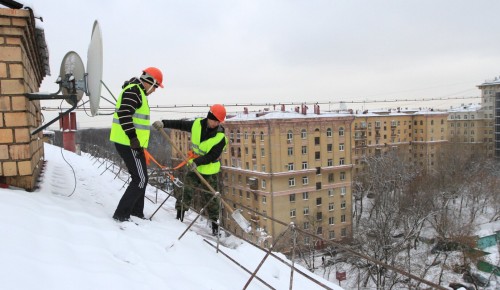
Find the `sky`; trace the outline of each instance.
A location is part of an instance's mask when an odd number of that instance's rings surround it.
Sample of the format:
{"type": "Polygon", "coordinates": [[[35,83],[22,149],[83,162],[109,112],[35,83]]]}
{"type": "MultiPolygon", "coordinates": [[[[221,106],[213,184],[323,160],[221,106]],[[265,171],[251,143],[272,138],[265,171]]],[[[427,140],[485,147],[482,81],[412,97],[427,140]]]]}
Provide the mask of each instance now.
{"type": "MultiPolygon", "coordinates": [[[[447,107],[453,104],[479,102],[477,85],[500,75],[500,61],[497,13],[500,9],[500,2],[496,0],[445,0],[371,1],[313,0],[309,1],[291,0],[233,0],[194,1],[153,0],[145,2],[126,0],[101,1],[95,0],[78,1],[30,0],[22,3],[33,8],[36,16],[43,17],[43,22],[36,21],[44,30],[49,49],[52,74],[44,79],[40,92],[57,92],[55,83],[63,56],[69,51],[78,52],[86,65],[88,47],[93,21],[99,20],[103,38],[103,81],[116,97],[124,81],[140,74],[143,68],[155,66],[163,71],[165,88],[157,90],[150,98],[150,106],[209,105],[215,103],[231,104],[316,103],[327,103],[324,109],[337,109],[340,101],[346,102],[446,98],[470,98],[427,102],[371,103],[353,104],[348,107],[428,106],[447,107]]],[[[207,109],[203,107],[194,109],[178,108],[152,113],[154,119],[177,118],[187,116],[188,112],[205,113],[207,109]]],[[[81,112],[81,126],[95,127],[108,126],[111,119],[108,115],[89,119],[81,112]]],[[[243,107],[228,107],[228,111],[241,111],[243,107]]],[[[112,99],[110,94],[103,88],[102,96],[112,99]]],[[[57,107],[61,102],[45,101],[57,107]]],[[[112,106],[101,99],[101,106],[112,106]]]]}
{"type": "MultiPolygon", "coordinates": [[[[242,289],[251,276],[202,240],[207,239],[215,245],[215,238],[210,236],[206,220],[200,219],[179,241],[178,238],[196,215],[189,210],[183,223],[175,219],[174,198],[169,199],[150,221],[137,219],[133,222],[117,223],[112,218],[113,212],[124,191],[123,184],[112,172],[104,170],[103,166],[85,154],[81,156],[54,146],[45,144],[46,163],[38,190],[30,192],[17,188],[0,188],[0,210],[4,217],[0,221],[0,249],[0,278],[2,289],[11,290],[38,289],[67,290],[107,289],[134,290],[167,289],[226,290],[242,289]]],[[[232,236],[222,235],[220,249],[251,271],[257,268],[266,253],[232,236]]],[[[270,256],[256,275],[276,289],[289,289],[290,268],[270,256]]],[[[293,289],[324,289],[295,271],[293,289]]],[[[148,218],[159,206],[145,200],[145,214],[148,218]]],[[[248,289],[271,289],[255,279],[249,284],[248,289]]],[[[342,288],[309,272],[315,278],[332,289],[338,290],[342,288]]],[[[154,201],[156,191],[148,185],[147,196],[154,201]]],[[[160,192],[159,200],[163,201],[166,195],[160,192]]],[[[308,271],[296,264],[301,271],[308,271]]]]}

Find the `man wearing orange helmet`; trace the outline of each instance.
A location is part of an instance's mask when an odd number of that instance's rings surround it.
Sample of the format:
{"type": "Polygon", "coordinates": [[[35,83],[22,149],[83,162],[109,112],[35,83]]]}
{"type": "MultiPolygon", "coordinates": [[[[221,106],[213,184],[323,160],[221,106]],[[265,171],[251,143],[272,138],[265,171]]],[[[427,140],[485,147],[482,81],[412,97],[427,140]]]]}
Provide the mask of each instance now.
{"type": "MultiPolygon", "coordinates": [[[[218,186],[218,175],[221,165],[219,159],[221,154],[228,142],[221,124],[226,119],[226,110],[223,105],[216,104],[211,106],[206,118],[198,118],[193,121],[187,120],[169,120],[155,121],[153,125],[156,129],[167,128],[181,130],[191,133],[191,149],[197,157],[190,160],[191,168],[198,171],[210,184],[216,190],[218,186]]],[[[188,209],[192,199],[196,188],[203,188],[204,186],[196,174],[192,170],[186,174],[184,182],[184,192],[182,196],[177,196],[176,208],[177,210],[177,219],[183,220],[184,214],[188,209]]],[[[208,206],[208,214],[209,218],[212,222],[212,232],[214,235],[218,234],[218,226],[217,221],[219,214],[219,201],[216,199],[212,199],[208,206]]],[[[203,203],[205,204],[212,198],[212,194],[205,192],[202,196],[203,203]]]]}
{"type": "Polygon", "coordinates": [[[144,212],[143,214],[145,192],[148,181],[148,176],[143,148],[147,148],[150,134],[150,110],[147,97],[155,91],[157,87],[163,88],[163,76],[161,71],[154,67],[150,67],[143,70],[142,75],[138,78],[135,77],[124,83],[119,97],[117,101],[110,134],[110,140],[115,143],[115,147],[118,153],[125,163],[131,177],[131,181],[120,200],[113,216],[114,219],[120,222],[129,221],[131,215],[144,219],[144,212]]]}

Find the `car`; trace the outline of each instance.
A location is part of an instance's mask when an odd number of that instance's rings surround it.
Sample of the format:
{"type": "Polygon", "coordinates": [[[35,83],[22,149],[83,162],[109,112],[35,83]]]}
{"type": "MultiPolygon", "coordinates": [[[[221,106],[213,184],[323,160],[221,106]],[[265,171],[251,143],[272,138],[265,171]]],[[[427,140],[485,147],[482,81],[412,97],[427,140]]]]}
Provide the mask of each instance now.
{"type": "Polygon", "coordinates": [[[489,279],[477,273],[468,272],[464,272],[462,277],[465,282],[474,284],[475,285],[482,287],[487,287],[489,284],[489,279]]]}
{"type": "Polygon", "coordinates": [[[431,253],[434,254],[441,252],[456,251],[467,249],[468,247],[454,241],[444,241],[442,240],[437,242],[435,246],[431,249],[431,253]]]}
{"type": "Polygon", "coordinates": [[[469,290],[475,290],[475,288],[471,286],[469,286],[459,283],[451,282],[450,284],[449,282],[449,287],[453,289],[453,290],[457,290],[461,289],[460,290],[464,289],[469,290]]]}

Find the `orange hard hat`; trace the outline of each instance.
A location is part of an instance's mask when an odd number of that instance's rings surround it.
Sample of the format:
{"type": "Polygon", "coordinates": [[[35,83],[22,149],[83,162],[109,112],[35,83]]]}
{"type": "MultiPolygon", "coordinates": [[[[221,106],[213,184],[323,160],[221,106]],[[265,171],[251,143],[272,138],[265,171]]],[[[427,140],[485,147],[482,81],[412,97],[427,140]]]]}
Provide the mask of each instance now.
{"type": "Polygon", "coordinates": [[[211,113],[217,118],[219,122],[224,122],[226,115],[226,110],[224,106],[220,104],[215,104],[210,107],[210,113],[211,113]]]}
{"type": "Polygon", "coordinates": [[[143,70],[143,74],[140,78],[149,82],[153,85],[163,88],[163,75],[161,71],[158,68],[154,67],[149,67],[143,70]],[[153,83],[150,82],[153,81],[153,83]]]}

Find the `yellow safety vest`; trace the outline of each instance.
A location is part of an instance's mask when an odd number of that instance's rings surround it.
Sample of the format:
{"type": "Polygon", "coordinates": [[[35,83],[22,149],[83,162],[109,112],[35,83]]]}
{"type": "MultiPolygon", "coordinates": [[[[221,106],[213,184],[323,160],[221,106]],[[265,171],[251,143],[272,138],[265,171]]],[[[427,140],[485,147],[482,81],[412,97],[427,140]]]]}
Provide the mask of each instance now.
{"type": "MultiPolygon", "coordinates": [[[[195,120],[191,129],[191,145],[193,152],[197,155],[202,156],[206,154],[210,151],[212,147],[216,145],[224,138],[226,138],[224,132],[218,132],[215,136],[204,141],[200,142],[202,126],[201,125],[201,117],[195,120]]],[[[197,166],[197,170],[202,174],[207,175],[217,174],[220,170],[221,165],[219,160],[218,160],[211,163],[197,166]]],[[[227,138],[226,143],[227,145],[227,138]]]]}
{"type": "Polygon", "coordinates": [[[140,92],[142,97],[142,105],[137,109],[132,117],[134,127],[136,131],[137,137],[140,143],[142,148],[147,148],[149,140],[150,134],[150,109],[148,104],[147,97],[143,90],[142,90],[138,84],[128,84],[122,91],[118,99],[113,117],[113,121],[111,129],[110,138],[111,141],[120,144],[130,146],[130,140],[120,125],[118,116],[117,112],[121,106],[122,96],[124,91],[134,86],[138,86],[140,92]]]}

